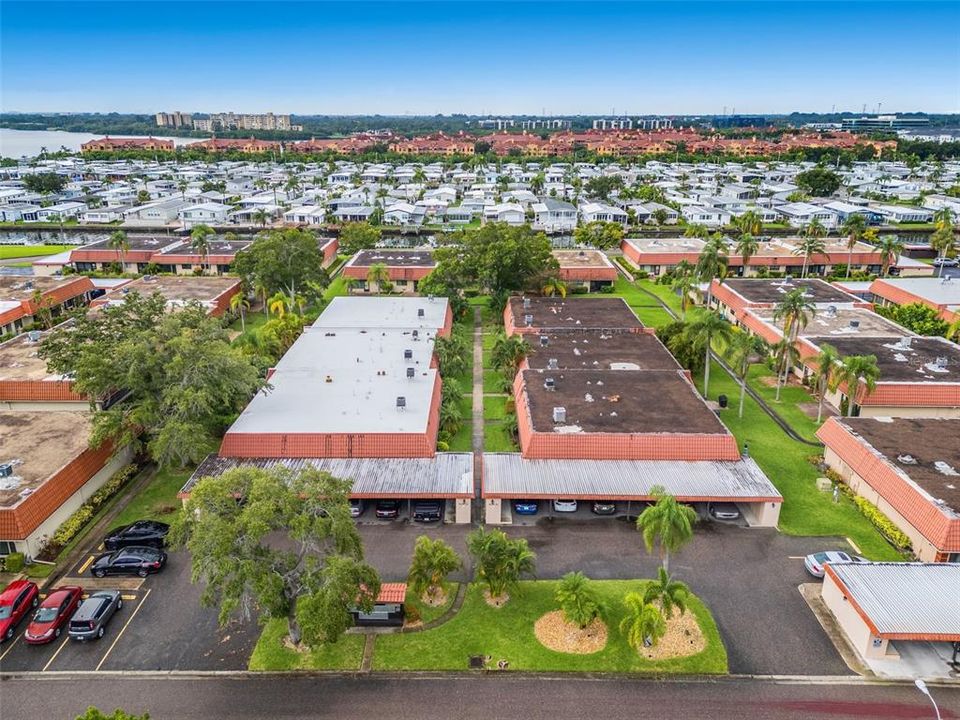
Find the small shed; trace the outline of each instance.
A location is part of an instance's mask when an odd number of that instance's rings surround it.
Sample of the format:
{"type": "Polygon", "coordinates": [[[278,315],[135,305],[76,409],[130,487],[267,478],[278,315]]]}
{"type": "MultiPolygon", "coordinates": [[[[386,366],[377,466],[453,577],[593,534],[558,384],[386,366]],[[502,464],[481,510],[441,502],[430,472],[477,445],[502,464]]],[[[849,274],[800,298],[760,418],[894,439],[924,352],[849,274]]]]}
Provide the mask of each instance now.
{"type": "Polygon", "coordinates": [[[402,626],[404,621],[404,606],[407,588],[407,583],[383,583],[372,610],[368,613],[358,608],[351,611],[356,626],[402,626]]]}

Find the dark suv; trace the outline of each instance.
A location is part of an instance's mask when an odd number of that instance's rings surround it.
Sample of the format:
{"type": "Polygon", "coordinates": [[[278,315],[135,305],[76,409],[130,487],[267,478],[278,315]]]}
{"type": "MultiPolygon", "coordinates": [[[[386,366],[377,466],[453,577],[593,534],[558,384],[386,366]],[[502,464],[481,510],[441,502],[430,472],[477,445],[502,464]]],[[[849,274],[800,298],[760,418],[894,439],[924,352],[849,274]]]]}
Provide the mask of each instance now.
{"type": "Polygon", "coordinates": [[[164,547],[170,527],[165,523],[147,520],[140,520],[128,525],[117,528],[110,532],[104,540],[104,546],[106,550],[117,550],[125,547],[136,546],[147,546],[159,548],[164,547]]]}
{"type": "Polygon", "coordinates": [[[413,514],[413,520],[416,522],[437,522],[443,520],[444,508],[444,501],[419,501],[414,503],[413,514]]]}
{"type": "Polygon", "coordinates": [[[123,604],[121,593],[117,590],[103,590],[94,592],[83,602],[70,619],[68,626],[68,636],[77,640],[99,639],[103,637],[106,625],[115,612],[121,609],[123,604]]]}

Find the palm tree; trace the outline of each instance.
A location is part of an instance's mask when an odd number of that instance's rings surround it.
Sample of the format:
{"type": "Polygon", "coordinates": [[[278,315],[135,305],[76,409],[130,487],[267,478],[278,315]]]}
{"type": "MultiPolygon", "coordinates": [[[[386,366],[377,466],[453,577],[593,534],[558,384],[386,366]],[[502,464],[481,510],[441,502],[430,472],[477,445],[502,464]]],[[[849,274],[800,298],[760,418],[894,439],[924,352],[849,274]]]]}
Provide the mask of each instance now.
{"type": "Polygon", "coordinates": [[[426,176],[424,171],[422,167],[417,167],[414,172],[412,179],[414,183],[423,184],[426,180],[426,176]]]}
{"type": "Polygon", "coordinates": [[[245,332],[245,311],[250,309],[250,302],[245,292],[241,291],[232,296],[230,300],[230,309],[234,312],[239,312],[242,332],[245,332]]]}
{"type": "Polygon", "coordinates": [[[453,548],[441,539],[433,540],[425,535],[421,535],[416,540],[412,562],[408,577],[408,581],[412,590],[425,599],[436,598],[443,593],[443,583],[449,574],[460,569],[463,563],[453,548]]]}
{"type": "Polygon", "coordinates": [[[725,244],[720,234],[714,234],[705,244],[699,255],[695,269],[695,275],[698,280],[707,284],[707,292],[706,307],[710,309],[712,301],[712,282],[715,278],[721,280],[726,276],[729,261],[725,244]]]}
{"type": "Polygon", "coordinates": [[[768,346],[765,340],[757,335],[753,335],[745,331],[733,332],[728,347],[728,359],[740,383],[740,393],[738,417],[742,419],[746,389],[746,380],[751,364],[755,362],[757,357],[768,351],[768,346]]]}
{"type": "Polygon", "coordinates": [[[840,355],[836,348],[828,343],[823,343],[820,347],[820,352],[814,360],[817,374],[818,408],[817,423],[821,423],[824,400],[827,391],[835,389],[835,380],[839,377],[838,370],[841,363],[840,355]]]}
{"type": "Polygon", "coordinates": [[[935,212],[933,216],[934,224],[939,228],[952,228],[953,220],[953,213],[950,207],[942,207],[935,212]]]}
{"type": "Polygon", "coordinates": [[[956,342],[960,342],[960,317],[958,317],[949,327],[945,335],[948,340],[952,340],[956,342]]]}
{"type": "Polygon", "coordinates": [[[269,213],[267,213],[263,208],[259,208],[252,214],[252,219],[263,227],[265,226],[270,217],[269,213]]]}
{"type": "Polygon", "coordinates": [[[751,235],[755,236],[760,234],[763,228],[762,219],[759,213],[753,210],[749,210],[736,218],[735,223],[742,235],[751,235]]]}
{"type": "Polygon", "coordinates": [[[531,192],[538,195],[543,192],[545,181],[544,173],[539,172],[531,179],[530,184],[531,192]]]}
{"type": "Polygon", "coordinates": [[[654,603],[658,604],[665,618],[669,619],[673,617],[675,608],[683,615],[686,610],[686,602],[690,594],[688,586],[680,581],[673,580],[665,568],[661,567],[658,570],[658,577],[648,585],[643,596],[644,603],[654,603]]]}
{"type": "Polygon", "coordinates": [[[387,266],[383,263],[374,263],[369,267],[366,279],[368,286],[372,286],[376,282],[378,295],[382,292],[385,286],[389,285],[390,281],[389,272],[387,266]]]}
{"type": "Polygon", "coordinates": [[[269,312],[276,315],[279,318],[283,318],[287,310],[288,304],[288,298],[283,292],[278,292],[269,298],[269,312]]]}
{"type": "Polygon", "coordinates": [[[629,645],[639,652],[643,647],[656,645],[666,632],[666,621],[660,609],[651,603],[644,602],[643,596],[636,592],[628,592],[624,598],[624,604],[627,609],[627,613],[620,624],[620,629],[629,645]]]}
{"type": "Polygon", "coordinates": [[[690,342],[696,347],[703,345],[705,354],[704,385],[703,396],[708,397],[712,344],[714,340],[729,341],[732,333],[732,325],[716,311],[706,310],[696,320],[687,325],[684,332],[690,342]]]}
{"type": "Polygon", "coordinates": [[[262,302],[262,308],[265,315],[268,315],[268,303],[267,296],[269,292],[269,288],[260,280],[256,280],[253,289],[254,293],[262,302]]]}
{"type": "Polygon", "coordinates": [[[789,338],[785,337],[771,347],[774,357],[777,376],[776,394],[775,398],[779,403],[781,389],[786,380],[789,369],[798,359],[799,353],[794,344],[789,338]]]}
{"type": "Polygon", "coordinates": [[[115,230],[109,237],[106,244],[108,248],[117,252],[120,259],[121,274],[125,271],[125,257],[130,247],[129,241],[126,234],[123,230],[115,230]]]}
{"type": "Polygon", "coordinates": [[[895,266],[899,261],[900,256],[904,250],[905,246],[903,242],[896,236],[890,235],[885,235],[880,237],[877,244],[877,248],[880,252],[881,270],[881,275],[884,277],[888,276],[891,266],[895,266]]]}
{"type": "Polygon", "coordinates": [[[504,334],[499,334],[496,339],[491,351],[491,361],[494,368],[501,371],[512,370],[514,374],[518,371],[519,367],[530,351],[530,346],[522,336],[518,334],[508,336],[504,334]]]}
{"type": "Polygon", "coordinates": [[[847,389],[847,417],[852,417],[855,404],[861,402],[875,390],[877,381],[881,375],[876,356],[872,355],[858,355],[845,357],[839,372],[839,382],[845,385],[847,389]]]}
{"type": "Polygon", "coordinates": [[[562,298],[565,298],[567,294],[567,284],[555,276],[551,276],[544,281],[541,289],[541,293],[546,296],[551,296],[558,295],[562,298]]]}
{"type": "Polygon", "coordinates": [[[784,297],[775,307],[773,311],[773,318],[775,322],[781,323],[785,337],[795,344],[800,334],[807,326],[812,316],[816,314],[816,307],[805,295],[803,289],[797,288],[788,292],[784,297]]]}
{"type": "Polygon", "coordinates": [[[749,264],[752,257],[756,254],[759,249],[759,242],[753,234],[744,232],[736,242],[735,250],[742,260],[743,272],[745,278],[748,274],[749,264]]]}
{"type": "Polygon", "coordinates": [[[528,541],[523,538],[511,539],[501,530],[489,530],[481,527],[467,535],[467,548],[474,558],[477,577],[487,584],[489,597],[494,598],[503,598],[507,590],[518,582],[523,575],[533,575],[535,568],[536,554],[529,549],[528,541]]]}
{"type": "Polygon", "coordinates": [[[684,231],[684,237],[688,237],[706,239],[709,235],[709,230],[705,225],[699,224],[689,224],[684,231]]]}
{"type": "Polygon", "coordinates": [[[209,253],[209,238],[215,234],[214,230],[205,224],[198,224],[191,230],[191,249],[201,257],[201,268],[205,269],[206,260],[209,253]]]}
{"type": "Polygon", "coordinates": [[[792,253],[796,255],[803,255],[804,258],[801,277],[805,279],[807,271],[807,266],[810,259],[814,254],[824,254],[826,247],[825,242],[823,239],[827,232],[826,228],[822,224],[818,219],[814,218],[801,231],[801,239],[792,253]]]}
{"type": "Polygon", "coordinates": [[[177,188],[180,192],[182,201],[185,201],[185,190],[189,188],[189,183],[185,179],[181,179],[177,181],[177,188]]]}
{"type": "MultiPolygon", "coordinates": [[[[689,271],[680,273],[675,270],[674,275],[674,279],[671,285],[671,289],[680,296],[681,320],[685,322],[685,315],[691,301],[691,293],[698,287],[689,271]]],[[[679,271],[679,264],[677,268],[679,271]]]]}
{"type": "Polygon", "coordinates": [[[555,598],[566,620],[577,625],[581,629],[585,628],[601,613],[601,606],[596,594],[591,586],[588,578],[580,572],[570,572],[563,576],[555,593],[555,598]]]}
{"type": "Polygon", "coordinates": [[[931,235],[930,242],[931,248],[937,252],[937,256],[940,260],[938,272],[938,277],[941,277],[944,265],[943,260],[948,257],[952,257],[956,252],[956,240],[953,228],[949,225],[942,225],[931,235]]]}
{"type": "Polygon", "coordinates": [[[846,278],[850,278],[852,259],[852,252],[857,242],[861,240],[867,228],[866,220],[864,216],[857,213],[853,213],[848,216],[842,227],[842,231],[847,237],[848,259],[846,274],[846,278]]]}
{"type": "Polygon", "coordinates": [[[284,186],[285,191],[289,194],[295,192],[300,189],[301,185],[300,180],[294,175],[290,175],[288,178],[284,186]]]}
{"type": "Polygon", "coordinates": [[[436,357],[441,376],[446,379],[463,374],[468,368],[467,359],[468,347],[459,335],[452,334],[445,337],[440,335],[435,339],[433,351],[436,357]]]}
{"type": "Polygon", "coordinates": [[[456,396],[448,392],[442,394],[438,415],[439,426],[442,432],[451,436],[455,435],[461,428],[463,424],[463,418],[459,403],[459,392],[456,396]]]}
{"type": "Polygon", "coordinates": [[[693,537],[693,525],[697,520],[697,513],[692,507],[680,503],[661,486],[657,485],[651,488],[651,495],[656,502],[644,509],[637,519],[636,526],[641,533],[648,552],[652,552],[654,545],[659,545],[663,568],[669,572],[670,553],[678,550],[693,537]]]}

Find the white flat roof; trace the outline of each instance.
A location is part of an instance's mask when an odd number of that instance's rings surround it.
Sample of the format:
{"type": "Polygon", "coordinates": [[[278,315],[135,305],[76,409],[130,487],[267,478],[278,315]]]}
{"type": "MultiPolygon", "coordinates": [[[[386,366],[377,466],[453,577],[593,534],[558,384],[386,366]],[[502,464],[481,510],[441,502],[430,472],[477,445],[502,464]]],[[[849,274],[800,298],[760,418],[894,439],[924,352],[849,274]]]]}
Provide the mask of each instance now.
{"type": "Polygon", "coordinates": [[[313,328],[396,328],[429,330],[435,331],[444,327],[449,300],[445,298],[415,297],[355,297],[337,296],[313,324],[313,328]]]}
{"type": "Polygon", "coordinates": [[[653,487],[658,485],[681,500],[782,501],[780,494],[756,463],[750,458],[734,461],[595,460],[570,459],[523,459],[519,453],[483,453],[483,496],[509,498],[567,497],[574,498],[649,498],[653,487]]]}
{"type": "Polygon", "coordinates": [[[422,331],[414,341],[411,330],[381,329],[318,328],[314,326],[301,336],[279,362],[269,381],[272,388],[258,393],[230,428],[229,433],[425,433],[437,371],[430,366],[435,332],[422,331]],[[397,410],[397,399],[405,397],[406,409],[397,410]],[[414,380],[407,377],[407,367],[415,368],[414,380]],[[413,352],[409,361],[403,357],[406,350],[413,352]]]}
{"type": "Polygon", "coordinates": [[[960,639],[960,564],[938,563],[835,563],[829,565],[861,613],[874,627],[881,637],[908,639],[912,636],[925,636],[915,638],[932,640],[931,636],[940,636],[943,641],[960,639]]]}
{"type": "Polygon", "coordinates": [[[882,287],[881,283],[896,287],[938,305],[960,305],[960,281],[952,279],[945,282],[940,278],[930,277],[928,278],[885,278],[875,281],[878,287],[882,287]]]}
{"type": "Polygon", "coordinates": [[[354,480],[351,497],[385,498],[426,497],[473,497],[473,453],[438,453],[432,457],[404,458],[324,458],[282,459],[268,458],[238,459],[210,455],[200,465],[180,492],[189,493],[198,479],[205,476],[217,476],[236,467],[256,467],[268,469],[279,465],[296,471],[311,466],[330,472],[333,476],[354,480]]]}

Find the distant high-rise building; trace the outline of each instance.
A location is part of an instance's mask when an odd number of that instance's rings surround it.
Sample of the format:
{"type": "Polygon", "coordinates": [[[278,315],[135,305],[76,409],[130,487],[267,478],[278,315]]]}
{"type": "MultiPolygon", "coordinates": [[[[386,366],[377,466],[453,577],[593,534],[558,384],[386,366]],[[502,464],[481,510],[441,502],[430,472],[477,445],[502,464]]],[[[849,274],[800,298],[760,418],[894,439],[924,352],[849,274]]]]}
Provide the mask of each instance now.
{"type": "Polygon", "coordinates": [[[188,128],[192,127],[192,117],[190,113],[183,113],[179,111],[170,113],[160,112],[156,113],[156,123],[158,127],[165,127],[180,128],[184,127],[188,128]]]}
{"type": "Polygon", "coordinates": [[[626,117],[618,117],[616,118],[600,118],[593,120],[593,130],[621,130],[633,128],[633,119],[626,117]]]}
{"type": "Polygon", "coordinates": [[[254,130],[277,131],[301,131],[303,126],[291,124],[291,115],[276,115],[272,113],[258,114],[238,114],[231,112],[225,113],[214,113],[203,119],[197,119],[193,121],[194,129],[210,132],[215,132],[221,130],[254,130]]]}
{"type": "Polygon", "coordinates": [[[894,115],[878,115],[873,117],[843,118],[841,122],[843,129],[854,130],[884,129],[894,130],[924,127],[929,124],[929,119],[925,117],[902,117],[894,115]]]}

